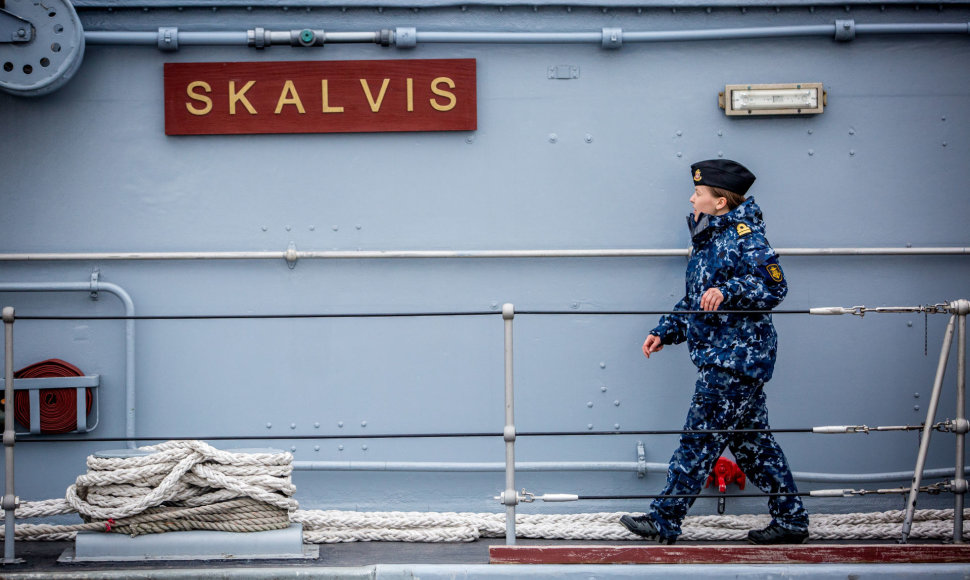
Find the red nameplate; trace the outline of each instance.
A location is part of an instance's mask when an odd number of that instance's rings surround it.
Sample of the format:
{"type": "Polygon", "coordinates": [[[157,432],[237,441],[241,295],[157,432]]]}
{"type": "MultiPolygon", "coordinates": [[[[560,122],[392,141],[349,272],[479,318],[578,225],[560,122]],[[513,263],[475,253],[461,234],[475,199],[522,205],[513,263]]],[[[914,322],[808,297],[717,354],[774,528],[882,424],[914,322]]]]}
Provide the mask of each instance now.
{"type": "Polygon", "coordinates": [[[475,59],[437,59],[433,60],[235,62],[203,63],[168,63],[164,64],[165,130],[167,135],[372,132],[408,131],[468,131],[477,129],[476,64],[475,59]]]}

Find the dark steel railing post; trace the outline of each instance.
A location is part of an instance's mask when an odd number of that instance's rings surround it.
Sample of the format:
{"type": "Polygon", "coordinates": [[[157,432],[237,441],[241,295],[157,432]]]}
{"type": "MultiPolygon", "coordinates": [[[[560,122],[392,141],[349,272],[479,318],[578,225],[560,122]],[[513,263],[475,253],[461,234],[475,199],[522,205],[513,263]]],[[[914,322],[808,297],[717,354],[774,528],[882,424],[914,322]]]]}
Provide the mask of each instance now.
{"type": "Polygon", "coordinates": [[[15,316],[13,307],[3,307],[2,312],[5,333],[5,380],[4,423],[3,442],[5,450],[5,488],[3,497],[0,506],[5,510],[5,520],[4,563],[13,563],[21,561],[15,557],[15,512],[18,502],[15,492],[14,479],[14,444],[15,440],[14,417],[13,326],[15,316]]]}
{"type": "Polygon", "coordinates": [[[506,448],[506,483],[505,490],[502,496],[502,502],[506,507],[506,545],[514,545],[516,540],[515,521],[518,498],[515,486],[515,456],[514,447],[516,436],[514,422],[513,346],[513,328],[514,308],[512,304],[507,303],[503,305],[502,313],[504,322],[505,337],[504,341],[505,355],[505,420],[504,437],[506,448]]]}
{"type": "Polygon", "coordinates": [[[964,500],[967,489],[967,480],[964,474],[965,458],[965,440],[968,427],[965,408],[966,369],[966,321],[967,315],[970,310],[970,300],[956,300],[953,305],[953,311],[958,320],[957,339],[958,348],[957,359],[957,380],[956,411],[955,415],[956,449],[954,484],[954,543],[963,543],[963,516],[964,500]]]}

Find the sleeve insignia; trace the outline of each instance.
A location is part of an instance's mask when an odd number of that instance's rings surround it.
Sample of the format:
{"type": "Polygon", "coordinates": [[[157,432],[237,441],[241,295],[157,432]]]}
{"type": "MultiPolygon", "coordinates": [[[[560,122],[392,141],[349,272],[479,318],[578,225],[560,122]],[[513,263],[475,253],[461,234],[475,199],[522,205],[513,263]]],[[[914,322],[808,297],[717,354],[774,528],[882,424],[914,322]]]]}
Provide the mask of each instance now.
{"type": "Polygon", "coordinates": [[[777,282],[781,282],[784,278],[783,273],[779,265],[775,263],[769,264],[765,267],[769,275],[773,281],[777,282]]]}
{"type": "Polygon", "coordinates": [[[743,223],[738,223],[736,227],[738,237],[743,236],[751,233],[751,228],[747,224],[743,223]]]}

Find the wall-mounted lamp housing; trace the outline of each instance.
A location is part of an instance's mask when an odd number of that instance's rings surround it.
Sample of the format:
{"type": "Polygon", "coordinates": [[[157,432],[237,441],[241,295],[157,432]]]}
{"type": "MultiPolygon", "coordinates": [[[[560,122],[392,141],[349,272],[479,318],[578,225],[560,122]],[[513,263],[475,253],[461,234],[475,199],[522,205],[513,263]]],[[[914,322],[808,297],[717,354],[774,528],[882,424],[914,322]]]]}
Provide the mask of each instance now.
{"type": "Polygon", "coordinates": [[[719,94],[719,105],[728,116],[761,115],[801,115],[822,113],[828,95],[823,89],[822,83],[797,83],[792,84],[726,85],[724,91],[719,94]]]}

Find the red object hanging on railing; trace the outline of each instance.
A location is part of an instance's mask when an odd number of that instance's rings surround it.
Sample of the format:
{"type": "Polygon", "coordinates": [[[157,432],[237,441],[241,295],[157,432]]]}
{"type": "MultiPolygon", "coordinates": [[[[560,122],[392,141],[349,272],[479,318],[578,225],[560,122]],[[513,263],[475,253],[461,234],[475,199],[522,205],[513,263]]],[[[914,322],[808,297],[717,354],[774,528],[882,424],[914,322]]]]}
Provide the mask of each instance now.
{"type": "MultiPolygon", "coordinates": [[[[77,429],[77,390],[73,388],[62,388],[58,389],[40,389],[39,395],[40,405],[39,412],[41,433],[67,433],[77,429]]],[[[71,364],[59,359],[50,359],[30,365],[14,373],[14,378],[39,378],[85,376],[80,369],[71,364]]],[[[17,390],[14,397],[16,421],[25,427],[30,428],[30,410],[29,393],[25,390],[17,390]]],[[[86,388],[86,413],[90,413],[93,402],[92,389],[86,388]]]]}
{"type": "Polygon", "coordinates": [[[737,482],[739,489],[744,490],[746,482],[746,476],[736,463],[725,457],[720,457],[717,461],[714,468],[709,476],[705,485],[705,488],[710,486],[712,482],[717,482],[718,490],[722,493],[726,492],[727,485],[733,482],[737,482]]]}

